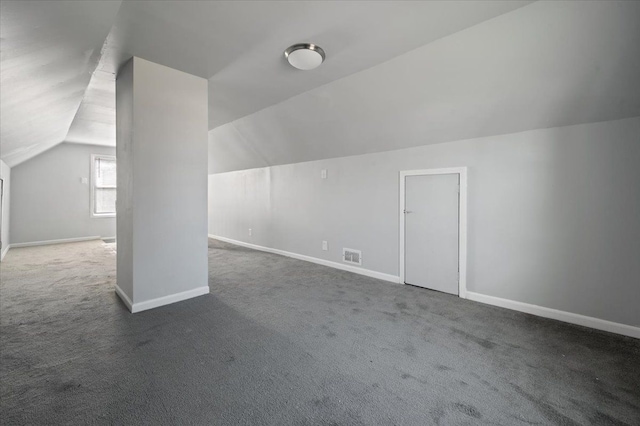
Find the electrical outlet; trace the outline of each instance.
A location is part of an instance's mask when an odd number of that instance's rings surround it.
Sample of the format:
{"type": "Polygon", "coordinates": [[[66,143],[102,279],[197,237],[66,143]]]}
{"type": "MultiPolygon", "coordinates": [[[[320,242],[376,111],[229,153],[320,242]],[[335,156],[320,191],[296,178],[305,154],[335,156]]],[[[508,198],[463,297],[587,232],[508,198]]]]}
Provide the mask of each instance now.
{"type": "Polygon", "coordinates": [[[321,172],[321,178],[323,179],[327,179],[327,169],[322,169],[321,172]]]}
{"type": "Polygon", "coordinates": [[[323,251],[327,251],[328,249],[328,245],[327,241],[322,241],[322,249],[323,251]]]}
{"type": "Polygon", "coordinates": [[[248,231],[248,235],[251,236],[252,236],[252,228],[249,228],[248,231]]]}
{"type": "Polygon", "coordinates": [[[84,177],[81,177],[80,180],[81,183],[84,184],[88,184],[88,178],[84,177]]]}

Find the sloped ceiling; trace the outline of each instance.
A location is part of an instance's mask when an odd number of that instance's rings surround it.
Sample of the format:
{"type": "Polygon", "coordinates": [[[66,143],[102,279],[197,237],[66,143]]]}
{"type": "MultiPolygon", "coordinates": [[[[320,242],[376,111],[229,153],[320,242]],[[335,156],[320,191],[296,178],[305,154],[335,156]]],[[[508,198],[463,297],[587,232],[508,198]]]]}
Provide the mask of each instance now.
{"type": "Polygon", "coordinates": [[[198,76],[209,79],[210,107],[210,129],[229,122],[313,88],[388,60],[398,55],[437,39],[525,5],[528,1],[481,1],[477,2],[443,1],[296,1],[175,2],[157,1],[123,2],[105,47],[100,69],[113,74],[132,55],[198,76]],[[283,51],[292,44],[310,40],[324,48],[329,57],[321,69],[306,73],[290,68],[283,56],[283,51]]]}
{"type": "Polygon", "coordinates": [[[69,2],[49,1],[38,3],[2,1],[2,84],[3,116],[11,117],[11,125],[2,120],[2,158],[14,165],[63,140],[80,143],[115,144],[115,124],[114,80],[118,67],[132,55],[209,79],[210,103],[210,129],[255,112],[316,87],[373,66],[429,42],[526,5],[530,1],[428,2],[378,1],[304,2],[272,1],[126,1],[120,2],[101,1],[69,2]],[[324,47],[329,56],[323,68],[303,74],[289,67],[281,54],[290,44],[310,40],[324,47]],[[12,52],[24,50],[30,44],[41,46],[22,59],[12,52]],[[27,99],[22,95],[24,87],[40,87],[27,99]],[[59,67],[68,75],[62,84],[56,76],[59,67]],[[12,79],[3,77],[5,68],[13,70],[12,79]],[[20,89],[4,90],[18,80],[20,89]],[[25,72],[35,62],[33,73],[25,72]]]}
{"type": "Polygon", "coordinates": [[[17,164],[63,141],[99,60],[102,46],[115,18],[120,2],[36,1],[4,1],[0,2],[0,121],[0,150],[2,159],[10,166],[17,164]]]}
{"type": "Polygon", "coordinates": [[[210,105],[210,173],[379,151],[466,138],[640,115],[638,86],[639,58],[635,53],[639,40],[640,3],[632,2],[433,1],[254,2],[128,1],[2,2],[1,49],[1,158],[13,166],[62,141],[115,145],[115,75],[119,66],[133,55],[209,79],[210,105]],[[281,53],[288,45],[305,40],[317,43],[327,51],[327,61],[317,70],[302,72],[288,66],[281,53]]]}
{"type": "Polygon", "coordinates": [[[115,74],[96,69],[85,91],[83,99],[70,127],[65,140],[67,142],[111,146],[115,145],[116,134],[115,93],[114,87],[115,81],[115,74]]]}
{"type": "Polygon", "coordinates": [[[571,2],[538,2],[440,39],[389,61],[314,89],[210,131],[209,172],[213,173],[367,153],[535,129],[640,116],[640,2],[571,2]]]}

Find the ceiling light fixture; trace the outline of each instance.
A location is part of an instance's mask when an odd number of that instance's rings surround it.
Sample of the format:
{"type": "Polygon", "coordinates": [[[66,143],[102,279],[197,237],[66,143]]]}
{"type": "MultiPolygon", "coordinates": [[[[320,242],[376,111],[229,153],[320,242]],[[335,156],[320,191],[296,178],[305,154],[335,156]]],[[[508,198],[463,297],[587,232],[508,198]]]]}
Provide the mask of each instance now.
{"type": "Polygon", "coordinates": [[[285,50],[284,55],[292,66],[301,70],[310,70],[316,68],[323,63],[325,56],[324,50],[315,44],[307,43],[299,43],[291,46],[285,50]]]}

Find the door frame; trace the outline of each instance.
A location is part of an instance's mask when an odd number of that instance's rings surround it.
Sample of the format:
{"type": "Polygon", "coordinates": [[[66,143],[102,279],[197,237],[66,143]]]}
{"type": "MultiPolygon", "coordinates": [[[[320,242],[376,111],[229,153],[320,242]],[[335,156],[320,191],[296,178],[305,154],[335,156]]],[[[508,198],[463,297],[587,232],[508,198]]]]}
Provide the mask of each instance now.
{"type": "Polygon", "coordinates": [[[404,212],[405,208],[405,193],[406,177],[412,176],[450,174],[459,174],[459,225],[458,229],[459,245],[458,261],[459,267],[459,276],[458,289],[459,297],[463,298],[467,298],[467,289],[466,285],[467,271],[467,167],[454,167],[452,168],[446,168],[404,171],[400,171],[399,210],[400,237],[399,240],[399,259],[400,283],[405,285],[405,216],[404,212]]]}

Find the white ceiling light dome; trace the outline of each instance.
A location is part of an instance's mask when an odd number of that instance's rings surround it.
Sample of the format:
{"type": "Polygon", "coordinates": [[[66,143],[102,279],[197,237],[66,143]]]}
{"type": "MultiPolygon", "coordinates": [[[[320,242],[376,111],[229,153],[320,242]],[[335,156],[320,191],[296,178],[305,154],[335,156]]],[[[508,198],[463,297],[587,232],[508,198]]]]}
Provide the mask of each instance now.
{"type": "Polygon", "coordinates": [[[325,58],[325,53],[323,49],[316,45],[311,43],[299,43],[291,46],[285,50],[284,54],[290,64],[294,67],[301,70],[310,70],[316,68],[324,62],[325,58]]]}

